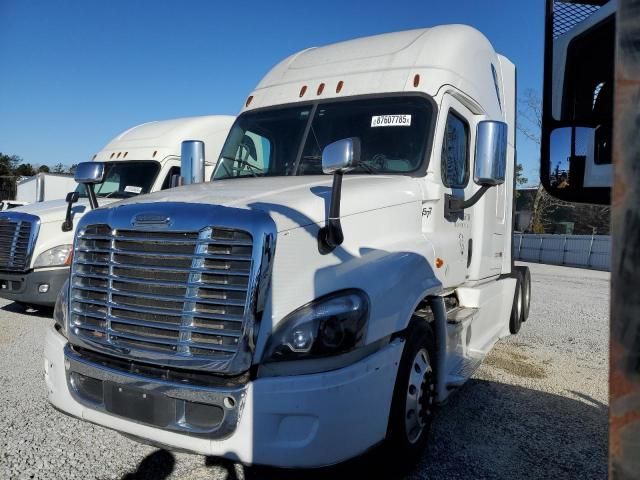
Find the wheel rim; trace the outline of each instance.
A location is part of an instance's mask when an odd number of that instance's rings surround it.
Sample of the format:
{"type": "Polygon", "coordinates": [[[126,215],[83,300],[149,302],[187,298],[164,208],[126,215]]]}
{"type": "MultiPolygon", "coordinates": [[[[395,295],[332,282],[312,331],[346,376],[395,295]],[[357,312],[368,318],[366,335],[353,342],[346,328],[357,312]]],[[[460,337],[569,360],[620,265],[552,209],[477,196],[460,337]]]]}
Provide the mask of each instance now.
{"type": "Polygon", "coordinates": [[[428,418],[431,414],[433,399],[434,385],[429,380],[431,375],[432,369],[429,363],[427,350],[423,348],[418,351],[410,366],[411,370],[410,372],[406,398],[405,417],[405,429],[408,441],[413,444],[419,440],[428,422],[428,418]]]}

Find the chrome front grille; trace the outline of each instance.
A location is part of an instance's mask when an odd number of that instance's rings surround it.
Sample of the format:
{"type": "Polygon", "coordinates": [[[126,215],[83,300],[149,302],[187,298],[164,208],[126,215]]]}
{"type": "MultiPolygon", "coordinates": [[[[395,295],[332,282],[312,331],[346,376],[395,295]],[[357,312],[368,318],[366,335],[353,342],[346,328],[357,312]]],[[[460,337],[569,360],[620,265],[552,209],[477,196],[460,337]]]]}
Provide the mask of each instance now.
{"type": "Polygon", "coordinates": [[[94,345],[108,346],[110,351],[142,358],[207,359],[217,361],[229,361],[236,353],[243,338],[250,300],[253,242],[250,232],[234,228],[207,227],[197,231],[143,231],[131,229],[114,229],[105,224],[91,224],[79,231],[76,239],[71,280],[70,331],[79,339],[94,345]]]}
{"type": "Polygon", "coordinates": [[[28,270],[38,223],[38,218],[30,215],[13,213],[0,215],[0,270],[17,271],[24,271],[28,270]]]}

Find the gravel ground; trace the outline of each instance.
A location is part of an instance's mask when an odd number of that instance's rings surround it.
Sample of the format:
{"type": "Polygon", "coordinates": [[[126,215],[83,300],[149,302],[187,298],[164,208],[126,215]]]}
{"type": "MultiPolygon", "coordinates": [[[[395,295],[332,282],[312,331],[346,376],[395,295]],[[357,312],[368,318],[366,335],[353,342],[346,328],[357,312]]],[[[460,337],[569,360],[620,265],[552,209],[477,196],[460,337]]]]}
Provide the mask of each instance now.
{"type": "MultiPolygon", "coordinates": [[[[519,334],[500,341],[475,376],[440,409],[433,426],[431,444],[417,467],[406,479],[527,478],[605,478],[607,457],[608,304],[609,273],[530,263],[532,274],[532,305],[530,317],[519,334]]],[[[133,479],[210,480],[361,477],[379,478],[382,471],[397,471],[391,460],[373,453],[337,469],[309,472],[286,472],[268,469],[250,469],[227,462],[193,455],[171,453],[135,443],[114,432],[69,418],[52,409],[46,401],[42,370],[43,335],[51,321],[49,311],[24,311],[15,304],[0,299],[0,479],[133,479]]]]}

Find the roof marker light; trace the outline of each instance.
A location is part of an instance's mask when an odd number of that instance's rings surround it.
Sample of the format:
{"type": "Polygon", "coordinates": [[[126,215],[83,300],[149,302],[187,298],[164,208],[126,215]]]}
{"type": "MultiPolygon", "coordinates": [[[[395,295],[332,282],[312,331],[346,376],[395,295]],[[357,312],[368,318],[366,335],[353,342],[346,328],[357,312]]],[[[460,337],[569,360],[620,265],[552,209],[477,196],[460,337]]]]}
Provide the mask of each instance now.
{"type": "Polygon", "coordinates": [[[324,83],[320,83],[318,86],[317,91],[317,95],[321,95],[324,89],[325,85],[324,83]]]}
{"type": "Polygon", "coordinates": [[[123,158],[126,158],[128,154],[128,152],[125,152],[123,156],[123,158]]]}
{"type": "Polygon", "coordinates": [[[110,159],[114,157],[115,153],[114,151],[110,156],[109,159],[110,157],[110,159]]]}
{"type": "Polygon", "coordinates": [[[117,156],[116,157],[116,158],[120,158],[122,152],[118,152],[117,156]]]}
{"type": "Polygon", "coordinates": [[[305,85],[303,85],[300,90],[299,96],[300,98],[304,96],[306,92],[307,88],[307,86],[305,85]]]}
{"type": "Polygon", "coordinates": [[[343,87],[344,83],[341,79],[337,84],[336,89],[336,93],[340,93],[343,87]]]}
{"type": "Polygon", "coordinates": [[[253,95],[249,95],[251,96],[248,96],[245,103],[245,107],[248,107],[251,103],[253,99],[253,95]]]}
{"type": "Polygon", "coordinates": [[[415,74],[413,81],[413,86],[417,88],[420,82],[420,76],[419,74],[415,74]]]}
{"type": "Polygon", "coordinates": [[[157,150],[153,152],[152,157],[153,158],[155,158],[156,154],[157,154],[157,150]]]}
{"type": "Polygon", "coordinates": [[[92,160],[95,160],[97,156],[97,154],[94,154],[92,158],[92,160]]]}

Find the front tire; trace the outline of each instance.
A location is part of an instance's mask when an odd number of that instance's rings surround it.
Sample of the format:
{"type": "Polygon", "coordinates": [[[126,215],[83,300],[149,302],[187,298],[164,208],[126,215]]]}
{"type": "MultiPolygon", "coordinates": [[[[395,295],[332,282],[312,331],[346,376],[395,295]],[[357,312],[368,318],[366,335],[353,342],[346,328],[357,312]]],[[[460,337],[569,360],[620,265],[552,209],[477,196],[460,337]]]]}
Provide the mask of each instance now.
{"type": "Polygon", "coordinates": [[[436,398],[436,378],[433,361],[435,357],[435,347],[434,336],[430,326],[423,318],[413,317],[405,336],[406,342],[398,369],[389,419],[386,443],[394,459],[394,463],[409,467],[417,462],[428,442],[429,432],[433,418],[436,398]]]}

